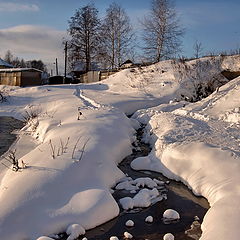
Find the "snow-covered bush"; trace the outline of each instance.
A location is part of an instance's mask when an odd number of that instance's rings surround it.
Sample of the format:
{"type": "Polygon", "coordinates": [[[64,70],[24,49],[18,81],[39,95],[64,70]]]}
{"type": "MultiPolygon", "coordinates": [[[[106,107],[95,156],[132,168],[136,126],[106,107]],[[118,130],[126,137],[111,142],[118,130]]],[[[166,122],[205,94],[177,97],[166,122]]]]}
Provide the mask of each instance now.
{"type": "Polygon", "coordinates": [[[187,100],[185,101],[195,102],[207,97],[212,93],[219,87],[226,83],[228,81],[222,74],[221,76],[223,58],[221,57],[215,58],[217,57],[212,57],[208,59],[195,60],[187,62],[175,62],[174,67],[178,73],[177,77],[182,85],[183,83],[182,89],[185,87],[188,92],[181,94],[182,99],[187,100]],[[187,83],[189,85],[185,86],[187,83]]]}
{"type": "MultiPolygon", "coordinates": [[[[8,161],[11,165],[11,170],[15,171],[17,172],[20,168],[18,160],[16,156],[16,149],[14,150],[10,150],[8,156],[3,158],[8,161]]],[[[9,168],[8,166],[3,163],[2,163],[5,167],[9,168]]]]}
{"type": "Polygon", "coordinates": [[[42,109],[38,106],[31,105],[29,106],[25,109],[25,111],[22,116],[23,120],[26,124],[33,121],[35,119],[39,117],[42,112],[42,109]]]}

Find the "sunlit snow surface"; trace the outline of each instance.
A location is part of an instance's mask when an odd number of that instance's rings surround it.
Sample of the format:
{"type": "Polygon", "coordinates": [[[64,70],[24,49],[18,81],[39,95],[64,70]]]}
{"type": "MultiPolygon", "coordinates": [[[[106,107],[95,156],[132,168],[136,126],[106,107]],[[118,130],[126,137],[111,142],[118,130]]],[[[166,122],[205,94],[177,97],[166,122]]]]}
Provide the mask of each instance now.
{"type": "MultiPolygon", "coordinates": [[[[0,89],[8,90],[8,102],[0,104],[0,115],[23,119],[27,112],[37,111],[39,115],[20,132],[20,140],[24,134],[30,134],[36,143],[25,153],[15,145],[17,152],[21,150],[21,158],[28,167],[17,172],[1,167],[0,184],[0,232],[1,240],[13,240],[34,239],[69,230],[70,238],[111,219],[119,214],[119,208],[109,190],[125,176],[117,166],[122,159],[131,153],[131,144],[135,139],[133,130],[139,126],[136,121],[128,119],[125,114],[131,114],[140,109],[145,108],[134,114],[133,119],[147,125],[143,139],[152,145],[153,149],[149,156],[136,159],[131,166],[136,169],[147,169],[160,171],[170,178],[183,181],[197,194],[205,196],[209,200],[211,207],[204,219],[202,239],[235,240],[239,239],[240,231],[238,224],[240,220],[239,191],[240,152],[239,145],[239,137],[240,78],[233,80],[205,99],[197,103],[176,102],[183,95],[189,98],[194,95],[194,76],[185,71],[184,65],[171,61],[165,61],[142,69],[124,70],[99,83],[73,85],[32,87],[24,88],[0,86],[0,89]]],[[[219,75],[221,69],[240,70],[239,56],[220,59],[207,58],[209,67],[198,72],[199,81],[206,82],[219,75]]],[[[196,61],[191,61],[187,68],[195,69],[196,61]]],[[[137,188],[137,184],[127,183],[124,187],[137,188]]]]}

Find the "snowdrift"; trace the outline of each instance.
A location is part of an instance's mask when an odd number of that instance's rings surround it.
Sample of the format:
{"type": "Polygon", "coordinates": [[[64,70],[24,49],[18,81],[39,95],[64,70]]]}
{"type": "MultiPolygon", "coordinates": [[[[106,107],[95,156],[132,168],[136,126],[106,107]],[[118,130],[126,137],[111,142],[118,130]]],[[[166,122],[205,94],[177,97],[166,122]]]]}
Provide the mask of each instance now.
{"type": "Polygon", "coordinates": [[[240,198],[239,186],[240,180],[239,174],[240,168],[240,150],[239,146],[240,128],[240,108],[240,76],[224,86],[202,101],[194,104],[189,104],[185,107],[181,107],[165,113],[163,106],[156,107],[150,110],[141,110],[134,114],[134,118],[147,125],[145,133],[145,141],[151,143],[153,147],[151,154],[147,157],[133,160],[132,167],[137,170],[143,169],[147,169],[161,172],[170,178],[183,182],[191,188],[195,194],[203,196],[207,198],[211,206],[204,219],[202,226],[203,234],[200,240],[211,239],[238,239],[240,234],[237,224],[240,220],[240,210],[238,202],[240,198]]]}

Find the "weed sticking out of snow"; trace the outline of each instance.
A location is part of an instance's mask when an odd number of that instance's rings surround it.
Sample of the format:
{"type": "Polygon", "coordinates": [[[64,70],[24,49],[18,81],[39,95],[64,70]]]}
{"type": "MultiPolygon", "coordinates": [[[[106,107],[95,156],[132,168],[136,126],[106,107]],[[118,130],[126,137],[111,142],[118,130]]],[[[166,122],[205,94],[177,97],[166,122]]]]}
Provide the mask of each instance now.
{"type": "Polygon", "coordinates": [[[187,236],[193,239],[197,239],[196,240],[200,239],[201,235],[202,235],[201,226],[200,222],[195,220],[191,225],[190,229],[186,230],[185,233],[187,236]]]}

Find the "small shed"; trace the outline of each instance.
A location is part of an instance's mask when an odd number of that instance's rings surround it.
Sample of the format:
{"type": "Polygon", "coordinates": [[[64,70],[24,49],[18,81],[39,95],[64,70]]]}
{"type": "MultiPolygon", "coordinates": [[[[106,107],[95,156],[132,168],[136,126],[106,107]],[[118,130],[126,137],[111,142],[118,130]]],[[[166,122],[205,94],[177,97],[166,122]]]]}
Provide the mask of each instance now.
{"type": "Polygon", "coordinates": [[[13,68],[13,65],[12,65],[5,61],[0,58],[0,69],[13,68]]]}
{"type": "Polygon", "coordinates": [[[134,67],[134,63],[130,60],[129,60],[125,61],[125,62],[121,64],[120,68],[123,69],[134,67]]]}
{"type": "Polygon", "coordinates": [[[0,85],[5,85],[18,86],[22,87],[27,86],[41,85],[42,81],[41,77],[42,73],[40,70],[32,68],[8,68],[6,69],[0,69],[0,85]]]}

